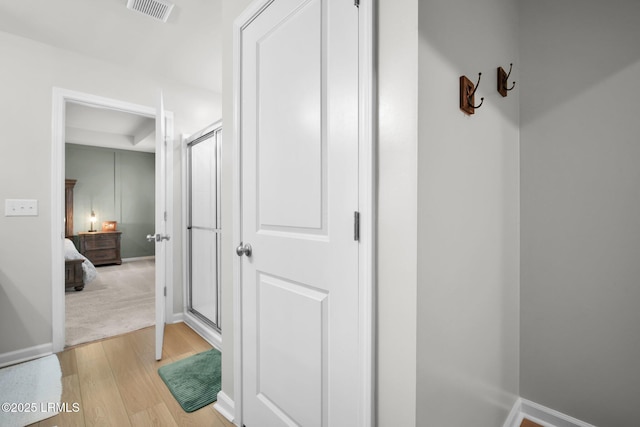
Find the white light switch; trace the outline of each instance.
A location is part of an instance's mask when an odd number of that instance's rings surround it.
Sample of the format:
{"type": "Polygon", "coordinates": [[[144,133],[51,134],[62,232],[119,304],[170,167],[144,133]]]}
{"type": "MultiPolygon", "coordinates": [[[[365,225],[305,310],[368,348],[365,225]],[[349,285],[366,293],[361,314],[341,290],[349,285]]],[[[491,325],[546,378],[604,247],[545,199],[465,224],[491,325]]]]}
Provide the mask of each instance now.
{"type": "Polygon", "coordinates": [[[34,199],[5,199],[5,216],[38,216],[38,201],[34,199]]]}

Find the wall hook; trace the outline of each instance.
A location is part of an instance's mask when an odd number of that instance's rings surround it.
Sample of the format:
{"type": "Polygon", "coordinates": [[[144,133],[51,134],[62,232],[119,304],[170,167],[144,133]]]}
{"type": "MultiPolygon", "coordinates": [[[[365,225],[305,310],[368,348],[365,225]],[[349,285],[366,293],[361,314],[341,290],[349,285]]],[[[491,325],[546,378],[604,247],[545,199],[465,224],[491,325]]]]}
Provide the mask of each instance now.
{"type": "Polygon", "coordinates": [[[513,65],[514,64],[510,63],[510,68],[507,74],[502,67],[498,67],[497,72],[497,90],[503,97],[507,97],[507,92],[513,90],[515,86],[516,82],[514,81],[511,87],[508,89],[508,80],[511,74],[513,65]]]}
{"type": "Polygon", "coordinates": [[[481,72],[479,72],[478,75],[478,80],[474,87],[472,92],[471,93],[466,96],[468,96],[468,100],[471,105],[474,109],[480,108],[484,101],[484,97],[481,97],[481,103],[476,106],[472,105],[474,104],[474,96],[476,91],[479,86],[481,79],[481,72]]]}
{"type": "Polygon", "coordinates": [[[484,100],[483,96],[479,105],[475,106],[475,94],[481,80],[481,74],[483,73],[478,73],[478,80],[475,85],[464,75],[460,77],[460,109],[470,115],[474,114],[476,108],[478,108],[483,105],[484,100]]]}

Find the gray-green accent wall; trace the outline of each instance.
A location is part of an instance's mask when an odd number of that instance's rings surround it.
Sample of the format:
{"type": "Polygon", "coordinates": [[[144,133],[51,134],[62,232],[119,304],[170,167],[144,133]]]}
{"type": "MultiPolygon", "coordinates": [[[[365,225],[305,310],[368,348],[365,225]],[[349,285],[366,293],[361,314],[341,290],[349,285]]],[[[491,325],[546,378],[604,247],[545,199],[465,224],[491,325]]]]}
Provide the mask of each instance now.
{"type": "Polygon", "coordinates": [[[155,207],[155,154],[71,144],[66,144],[65,156],[66,160],[65,173],[66,179],[77,179],[74,189],[74,234],[89,230],[91,225],[89,219],[92,209],[97,215],[96,229],[100,230],[103,221],[117,221],[117,229],[122,232],[121,239],[121,258],[131,258],[155,255],[155,245],[146,240],[146,235],[155,233],[154,215],[155,207]]]}

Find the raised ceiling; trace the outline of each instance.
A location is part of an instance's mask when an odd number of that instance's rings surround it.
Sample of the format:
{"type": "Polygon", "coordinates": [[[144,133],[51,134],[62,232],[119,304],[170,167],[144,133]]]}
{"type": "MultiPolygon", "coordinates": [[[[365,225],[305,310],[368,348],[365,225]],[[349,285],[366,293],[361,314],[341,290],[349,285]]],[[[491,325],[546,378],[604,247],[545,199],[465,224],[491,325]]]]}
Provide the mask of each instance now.
{"type": "Polygon", "coordinates": [[[155,119],[147,117],[119,111],[94,107],[73,103],[67,103],[65,114],[65,142],[83,145],[114,148],[133,151],[155,152],[155,119]]]}

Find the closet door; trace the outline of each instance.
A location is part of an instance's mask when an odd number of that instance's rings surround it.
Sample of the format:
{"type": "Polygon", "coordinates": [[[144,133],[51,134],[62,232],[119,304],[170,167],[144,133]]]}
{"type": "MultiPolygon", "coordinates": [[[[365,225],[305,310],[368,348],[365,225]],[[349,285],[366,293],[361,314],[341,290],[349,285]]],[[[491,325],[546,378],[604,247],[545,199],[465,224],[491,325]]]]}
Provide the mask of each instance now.
{"type": "Polygon", "coordinates": [[[187,145],[188,159],[189,199],[188,206],[189,224],[188,228],[189,238],[189,282],[188,309],[191,313],[219,331],[220,327],[220,228],[219,218],[220,208],[220,192],[219,167],[221,127],[214,130],[191,142],[187,145]]]}

